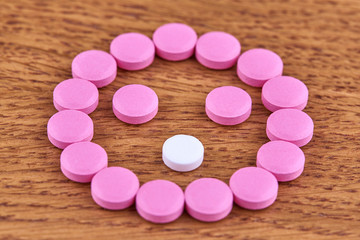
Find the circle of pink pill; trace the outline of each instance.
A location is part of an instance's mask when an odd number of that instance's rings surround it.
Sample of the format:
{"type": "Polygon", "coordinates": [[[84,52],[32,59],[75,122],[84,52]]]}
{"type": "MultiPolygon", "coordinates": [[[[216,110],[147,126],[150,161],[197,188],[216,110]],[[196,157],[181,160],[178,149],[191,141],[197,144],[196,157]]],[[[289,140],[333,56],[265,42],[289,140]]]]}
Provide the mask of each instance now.
{"type": "MultiPolygon", "coordinates": [[[[170,23],[159,27],[153,34],[153,40],[139,33],[125,33],[118,36],[111,42],[110,53],[98,50],[90,50],[77,54],[72,63],[72,79],[65,80],[56,86],[53,93],[54,106],[59,111],[50,118],[47,127],[48,138],[53,145],[63,150],[60,158],[61,170],[66,177],[77,182],[91,182],[91,193],[95,202],[103,208],[114,210],[124,209],[136,203],[136,208],[140,216],[149,221],[156,223],[166,223],[174,221],[186,210],[191,216],[200,221],[211,222],[223,219],[230,213],[234,202],[241,207],[254,210],[266,208],[275,202],[278,191],[278,181],[291,181],[300,176],[304,169],[305,155],[299,147],[304,146],[312,139],[314,126],[312,120],[303,110],[308,102],[308,90],[305,84],[293,77],[282,76],[283,62],[277,54],[269,50],[260,48],[248,50],[240,55],[241,47],[240,42],[232,35],[222,32],[208,32],[198,38],[196,32],[189,26],[179,23],[170,23]],[[99,99],[98,88],[105,87],[116,79],[117,67],[131,71],[140,70],[150,66],[154,59],[155,55],[169,61],[183,61],[194,55],[200,64],[208,68],[219,70],[231,68],[237,61],[237,75],[244,83],[256,87],[262,87],[262,102],[267,109],[272,112],[267,121],[266,134],[271,141],[263,145],[259,150],[257,156],[256,167],[247,167],[237,170],[231,177],[228,185],[216,178],[200,178],[190,183],[184,192],[177,184],[166,180],[154,180],[146,183],[141,186],[137,177],[132,171],[121,167],[108,167],[108,159],[106,151],[99,145],[91,142],[94,132],[93,122],[88,115],[96,109],[99,99]]],[[[154,118],[157,114],[159,101],[155,91],[145,85],[134,84],[124,86],[115,93],[113,99],[113,112],[118,119],[129,124],[143,124],[154,118]]],[[[214,122],[223,125],[235,125],[243,122],[250,117],[252,101],[250,95],[242,89],[234,86],[224,86],[212,90],[206,98],[205,105],[206,114],[214,122]]]]}

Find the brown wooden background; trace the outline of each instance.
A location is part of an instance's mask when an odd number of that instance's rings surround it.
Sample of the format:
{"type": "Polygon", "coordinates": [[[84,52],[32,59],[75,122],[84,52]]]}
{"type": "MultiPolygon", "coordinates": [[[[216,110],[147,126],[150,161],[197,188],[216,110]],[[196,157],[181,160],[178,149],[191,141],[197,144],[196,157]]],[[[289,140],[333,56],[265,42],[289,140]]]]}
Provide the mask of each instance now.
{"type": "MultiPolygon", "coordinates": [[[[160,1],[72,0],[60,1],[0,0],[0,239],[263,239],[360,239],[360,5],[360,1],[283,0],[271,1],[160,1]],[[83,50],[98,49],[108,51],[111,40],[119,34],[131,31],[140,32],[150,36],[157,27],[167,22],[183,22],[193,27],[199,35],[209,31],[217,30],[229,32],[240,40],[243,51],[257,47],[268,48],[278,53],[284,61],[284,74],[304,80],[310,91],[309,103],[305,110],[315,121],[314,139],[303,148],[306,156],[306,166],[302,177],[289,183],[281,183],[276,203],[266,210],[248,211],[235,206],[227,218],[217,223],[202,223],[185,214],[172,224],[160,225],[151,224],[139,217],[134,207],[121,211],[106,211],[96,205],[91,198],[89,184],[74,183],[64,177],[59,168],[60,150],[51,145],[46,136],[46,125],[50,116],[56,112],[52,102],[52,91],[60,81],[71,78],[71,62],[74,56],[83,50]]],[[[257,149],[268,140],[265,133],[265,123],[269,113],[260,102],[261,90],[246,85],[237,78],[235,68],[223,71],[209,70],[198,64],[194,58],[181,62],[173,63],[156,58],[150,68],[135,72],[118,71],[117,79],[110,85],[100,90],[100,105],[91,116],[95,124],[95,141],[108,151],[110,166],[121,166],[134,170],[142,183],[159,178],[172,180],[184,189],[191,181],[200,177],[215,177],[227,182],[233,172],[242,167],[255,165],[257,149]],[[159,112],[153,121],[140,126],[131,126],[117,120],[110,109],[113,93],[123,85],[132,83],[146,84],[156,91],[160,100],[159,112]],[[204,111],[205,96],[212,89],[224,85],[238,86],[249,92],[253,101],[253,111],[249,120],[237,126],[220,126],[209,120],[204,111]],[[188,173],[179,173],[169,170],[161,161],[161,147],[166,138],[179,133],[195,135],[205,145],[205,161],[199,169],[188,173]]]]}

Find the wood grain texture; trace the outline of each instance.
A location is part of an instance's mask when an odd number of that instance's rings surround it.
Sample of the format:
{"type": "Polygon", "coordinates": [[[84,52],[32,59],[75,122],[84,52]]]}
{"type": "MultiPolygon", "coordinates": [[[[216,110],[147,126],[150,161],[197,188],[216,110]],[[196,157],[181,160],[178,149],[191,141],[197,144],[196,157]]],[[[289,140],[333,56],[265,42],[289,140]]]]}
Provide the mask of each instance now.
{"type": "MultiPolygon", "coordinates": [[[[221,1],[168,1],[62,0],[56,1],[2,0],[0,4],[0,239],[240,239],[360,239],[360,11],[360,2],[356,0],[331,0],[221,1]],[[106,211],[97,206],[91,198],[89,184],[74,183],[64,177],[59,168],[59,158],[61,151],[50,144],[46,134],[46,125],[50,116],[56,112],[52,102],[52,91],[60,81],[71,78],[71,62],[75,55],[84,50],[97,49],[108,51],[111,40],[120,33],[133,31],[143,33],[150,37],[157,27],[167,22],[183,22],[193,27],[199,35],[214,30],[230,32],[240,40],[243,51],[257,47],[265,47],[278,53],[285,63],[284,74],[303,80],[310,90],[309,103],[305,110],[314,119],[315,131],[313,140],[303,148],[306,156],[305,172],[295,181],[280,184],[278,199],[270,208],[259,211],[248,211],[235,206],[228,218],[216,223],[199,223],[186,214],[172,224],[156,225],[145,221],[139,217],[134,207],[121,211],[106,211]]],[[[134,171],[142,183],[157,178],[172,180],[184,188],[193,180],[200,177],[215,177],[227,182],[234,171],[244,166],[254,166],[258,148],[268,140],[265,133],[265,124],[269,113],[260,102],[261,90],[246,85],[238,79],[235,68],[223,71],[209,70],[198,64],[194,58],[181,62],[173,63],[157,58],[149,68],[136,72],[118,71],[117,79],[110,85],[100,90],[100,105],[91,115],[95,125],[94,141],[106,149],[109,156],[109,165],[126,167],[134,171]],[[116,119],[112,112],[111,102],[114,92],[123,85],[133,83],[145,84],[155,90],[160,100],[159,112],[153,121],[140,126],[127,125],[116,119]],[[251,95],[253,102],[253,113],[247,121],[237,126],[220,126],[209,120],[204,111],[205,96],[211,89],[225,85],[233,85],[243,88],[251,95]],[[161,161],[161,147],[166,138],[179,133],[195,135],[205,145],[205,161],[199,169],[188,173],[179,173],[169,170],[161,161]]]]}

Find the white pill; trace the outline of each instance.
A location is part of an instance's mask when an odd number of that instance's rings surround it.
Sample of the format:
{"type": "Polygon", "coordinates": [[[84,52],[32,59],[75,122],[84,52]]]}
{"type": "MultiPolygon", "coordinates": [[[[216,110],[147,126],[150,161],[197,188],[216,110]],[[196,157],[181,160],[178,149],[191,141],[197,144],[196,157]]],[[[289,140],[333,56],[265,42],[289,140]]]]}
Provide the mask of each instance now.
{"type": "Polygon", "coordinates": [[[175,135],[164,142],[162,151],[162,155],[165,165],[172,169],[176,171],[183,172],[191,171],[199,167],[203,161],[204,153],[204,148],[201,142],[196,138],[192,136],[188,135],[175,135]]]}

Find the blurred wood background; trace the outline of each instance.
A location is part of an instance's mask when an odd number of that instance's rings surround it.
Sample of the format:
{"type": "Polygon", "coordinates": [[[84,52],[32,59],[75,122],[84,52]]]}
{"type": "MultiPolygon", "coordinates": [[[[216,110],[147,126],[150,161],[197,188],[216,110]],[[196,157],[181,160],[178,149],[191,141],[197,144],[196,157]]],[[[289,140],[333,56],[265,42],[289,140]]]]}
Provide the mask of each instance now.
{"type": "MultiPolygon", "coordinates": [[[[263,239],[360,239],[360,22],[360,0],[337,0],[215,1],[166,1],[64,0],[60,1],[0,0],[0,239],[263,239]],[[132,31],[143,33],[150,37],[157,27],[168,22],[182,22],[191,26],[200,34],[216,30],[231,33],[241,41],[243,51],[257,47],[267,48],[279,54],[284,62],[284,74],[303,80],[310,92],[308,107],[304,110],[314,119],[315,131],[313,140],[303,148],[306,156],[305,172],[295,181],[280,184],[278,198],[274,205],[262,211],[248,211],[236,206],[227,218],[215,223],[203,223],[195,220],[185,213],[174,223],[163,225],[155,225],[140,218],[134,207],[121,211],[106,211],[96,205],[91,198],[89,184],[74,183],[64,177],[59,168],[60,150],[51,145],[46,136],[46,125],[50,116],[56,112],[52,102],[52,91],[60,81],[71,78],[71,60],[80,52],[91,49],[109,50],[110,41],[119,34],[132,31]]],[[[110,85],[100,90],[100,103],[98,109],[90,115],[95,122],[95,135],[93,141],[103,146],[108,152],[110,166],[121,166],[134,170],[142,183],[159,178],[174,181],[184,189],[191,181],[200,177],[215,177],[227,182],[234,171],[244,166],[254,166],[258,148],[268,140],[265,133],[265,122],[270,113],[261,104],[261,89],[250,87],[239,80],[234,67],[224,71],[209,70],[197,63],[194,58],[181,62],[169,62],[157,58],[149,68],[136,72],[118,71],[117,79],[110,85]],[[153,121],[140,126],[127,125],[115,118],[111,108],[112,96],[119,87],[132,83],[145,84],[155,90],[160,100],[159,112],[153,121]],[[224,85],[233,85],[246,89],[253,99],[252,117],[238,126],[220,126],[209,120],[204,111],[205,96],[212,89],[224,85]],[[193,135],[201,140],[205,147],[205,159],[203,165],[193,172],[181,173],[171,171],[161,161],[161,147],[166,138],[180,133],[193,135]]]]}

